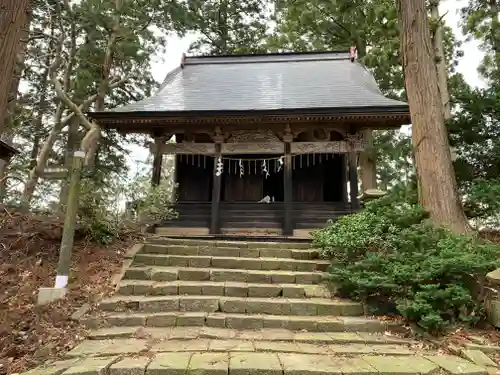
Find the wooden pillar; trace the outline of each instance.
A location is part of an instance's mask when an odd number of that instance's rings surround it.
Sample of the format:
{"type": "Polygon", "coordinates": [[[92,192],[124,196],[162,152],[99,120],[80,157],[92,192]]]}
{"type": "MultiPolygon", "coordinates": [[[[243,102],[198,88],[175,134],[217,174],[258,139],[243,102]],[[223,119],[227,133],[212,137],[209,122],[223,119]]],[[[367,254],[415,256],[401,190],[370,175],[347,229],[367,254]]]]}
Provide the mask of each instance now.
{"type": "Polygon", "coordinates": [[[284,220],[283,235],[293,235],[293,214],[292,191],[292,155],[290,154],[290,150],[291,146],[290,142],[285,142],[284,167],[284,220]]]}
{"type": "Polygon", "coordinates": [[[211,215],[210,234],[220,234],[220,209],[221,187],[222,175],[217,176],[216,172],[217,170],[217,166],[218,158],[221,157],[221,143],[215,143],[215,152],[216,150],[214,161],[212,192],[211,215]]]}
{"type": "Polygon", "coordinates": [[[349,173],[350,194],[351,204],[351,210],[358,210],[360,207],[359,202],[357,197],[359,193],[358,186],[357,162],[357,153],[355,152],[348,153],[349,173]]]}
{"type": "Polygon", "coordinates": [[[164,141],[163,138],[155,138],[155,144],[153,148],[154,159],[153,160],[153,166],[152,179],[151,183],[154,188],[160,184],[162,168],[163,155],[161,152],[161,145],[164,141]]]}
{"type": "Polygon", "coordinates": [[[342,176],[341,175],[342,192],[342,202],[347,205],[349,202],[348,195],[347,184],[349,180],[348,173],[348,155],[346,154],[342,154],[338,155],[341,157],[342,162],[341,166],[342,172],[341,170],[342,176]]]}

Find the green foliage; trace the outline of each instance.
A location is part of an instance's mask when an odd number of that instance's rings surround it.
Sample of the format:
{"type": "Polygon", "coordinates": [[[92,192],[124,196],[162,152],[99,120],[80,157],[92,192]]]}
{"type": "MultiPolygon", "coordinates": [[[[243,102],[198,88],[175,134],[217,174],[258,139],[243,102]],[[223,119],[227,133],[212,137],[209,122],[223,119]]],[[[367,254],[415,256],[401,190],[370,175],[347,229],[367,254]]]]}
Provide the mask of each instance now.
{"type": "Polygon", "coordinates": [[[149,188],[145,196],[138,205],[139,220],[158,223],[176,218],[177,214],[172,208],[172,190],[167,184],[161,184],[158,186],[149,188]]]}
{"type": "Polygon", "coordinates": [[[389,311],[396,312],[427,330],[436,332],[450,324],[476,322],[482,313],[481,296],[476,295],[471,287],[471,279],[480,279],[488,272],[500,266],[499,247],[472,237],[457,236],[444,229],[434,227],[426,220],[427,214],[416,202],[416,192],[397,188],[394,193],[368,204],[362,212],[342,218],[314,234],[315,244],[323,249],[324,255],[333,259],[330,271],[332,282],[339,286],[339,294],[362,301],[389,311]]]}

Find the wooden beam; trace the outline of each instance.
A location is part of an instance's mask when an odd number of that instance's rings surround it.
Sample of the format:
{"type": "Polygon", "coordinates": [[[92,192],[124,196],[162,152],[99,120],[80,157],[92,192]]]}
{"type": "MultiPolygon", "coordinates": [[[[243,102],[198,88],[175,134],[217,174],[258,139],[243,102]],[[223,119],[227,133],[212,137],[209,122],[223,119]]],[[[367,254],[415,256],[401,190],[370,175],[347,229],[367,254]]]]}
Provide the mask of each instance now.
{"type": "Polygon", "coordinates": [[[221,146],[221,150],[222,154],[259,154],[263,153],[268,154],[283,154],[285,149],[284,143],[280,142],[257,142],[253,143],[223,143],[221,146]]]}
{"type": "Polygon", "coordinates": [[[216,142],[215,147],[216,154],[214,160],[214,161],[212,192],[211,215],[210,234],[220,234],[220,206],[221,190],[221,186],[222,174],[218,176],[216,172],[217,170],[217,163],[218,159],[221,155],[221,144],[216,142]]]}
{"type": "Polygon", "coordinates": [[[304,154],[308,153],[312,154],[316,153],[335,154],[348,153],[354,151],[358,152],[364,150],[364,144],[360,141],[352,143],[345,141],[332,141],[330,142],[295,142],[291,143],[291,153],[295,155],[298,154],[304,154]]]}
{"type": "Polygon", "coordinates": [[[289,142],[285,143],[284,168],[284,174],[283,172],[284,180],[284,220],[283,235],[293,235],[293,219],[292,215],[293,211],[292,194],[292,157],[290,153],[291,146],[289,142]]]}
{"type": "Polygon", "coordinates": [[[348,154],[349,170],[350,197],[352,210],[359,210],[360,206],[358,199],[358,186],[357,163],[357,153],[353,152],[348,154]]]}
{"type": "Polygon", "coordinates": [[[214,155],[216,152],[216,145],[212,143],[202,143],[186,142],[181,143],[164,143],[159,145],[160,153],[163,154],[186,154],[209,155],[214,155]]]}
{"type": "Polygon", "coordinates": [[[160,184],[162,167],[162,163],[163,155],[158,152],[154,152],[153,168],[151,185],[154,187],[158,186],[160,184]]]}

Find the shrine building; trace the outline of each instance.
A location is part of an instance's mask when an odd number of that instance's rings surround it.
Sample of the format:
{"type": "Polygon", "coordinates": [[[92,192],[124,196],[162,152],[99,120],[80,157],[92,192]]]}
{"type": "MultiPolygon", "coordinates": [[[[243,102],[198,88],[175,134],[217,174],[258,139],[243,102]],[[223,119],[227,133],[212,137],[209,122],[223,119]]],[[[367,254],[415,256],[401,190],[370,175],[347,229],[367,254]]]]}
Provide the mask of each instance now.
{"type": "Polygon", "coordinates": [[[161,225],[156,231],[166,234],[215,235],[224,234],[257,234],[291,236],[303,236],[313,229],[324,226],[326,221],[359,210],[357,164],[358,154],[370,145],[365,135],[367,129],[396,129],[411,122],[408,104],[384,97],[370,72],[359,62],[350,60],[349,51],[336,52],[292,53],[249,55],[183,57],[180,66],[168,74],[156,94],[146,99],[107,111],[88,113],[102,128],[118,130],[123,133],[148,133],[154,137],[153,184],[160,184],[163,154],[175,155],[176,198],[174,206],[180,217],[161,225]]]}

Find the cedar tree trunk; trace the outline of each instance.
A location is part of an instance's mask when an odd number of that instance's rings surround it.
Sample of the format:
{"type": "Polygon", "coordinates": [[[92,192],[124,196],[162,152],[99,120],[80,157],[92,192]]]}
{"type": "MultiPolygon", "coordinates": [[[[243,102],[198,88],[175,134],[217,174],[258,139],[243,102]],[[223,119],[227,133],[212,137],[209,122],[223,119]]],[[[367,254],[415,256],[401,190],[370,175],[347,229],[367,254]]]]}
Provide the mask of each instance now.
{"type": "Polygon", "coordinates": [[[455,233],[462,234],[470,232],[471,228],[463,211],[454,173],[447,133],[444,122],[441,99],[437,79],[434,50],[431,43],[431,38],[425,0],[397,0],[398,5],[401,36],[401,43],[406,90],[411,112],[412,126],[412,140],[414,151],[419,190],[419,200],[421,204],[429,213],[434,224],[447,227],[455,233]]]}

